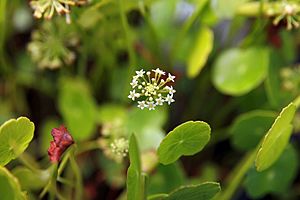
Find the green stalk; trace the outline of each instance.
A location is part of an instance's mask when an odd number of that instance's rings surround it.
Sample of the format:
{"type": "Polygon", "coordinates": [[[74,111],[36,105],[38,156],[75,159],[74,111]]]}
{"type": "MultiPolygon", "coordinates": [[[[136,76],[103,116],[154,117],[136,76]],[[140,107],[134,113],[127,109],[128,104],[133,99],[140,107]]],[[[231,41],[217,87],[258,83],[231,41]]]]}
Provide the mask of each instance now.
{"type": "MultiPolygon", "coordinates": [[[[240,185],[245,175],[252,165],[255,160],[256,156],[257,150],[255,150],[253,151],[248,153],[236,167],[232,172],[228,179],[229,184],[228,185],[223,192],[219,193],[214,199],[215,200],[231,200],[236,190],[240,185]]],[[[260,145],[257,146],[260,147],[260,145]]]]}
{"type": "Polygon", "coordinates": [[[83,195],[82,187],[83,188],[82,182],[82,178],[81,174],[80,169],[75,159],[75,150],[76,150],[74,145],[73,144],[73,148],[70,154],[70,156],[69,158],[71,167],[74,173],[76,178],[75,189],[75,199],[77,200],[81,200],[83,195]]]}
{"type": "Polygon", "coordinates": [[[124,7],[124,0],[119,0],[119,12],[123,29],[124,30],[127,47],[128,55],[129,53],[129,66],[128,75],[126,76],[126,80],[125,84],[126,84],[124,92],[126,97],[127,97],[127,93],[128,93],[130,89],[130,85],[129,83],[134,72],[136,68],[136,62],[137,64],[135,52],[133,47],[133,43],[130,31],[130,29],[126,16],[126,11],[124,7]]]}
{"type": "Polygon", "coordinates": [[[0,38],[0,71],[2,71],[5,73],[7,73],[9,69],[6,60],[4,47],[6,32],[6,22],[5,24],[6,18],[7,0],[1,0],[0,3],[0,38]]]}

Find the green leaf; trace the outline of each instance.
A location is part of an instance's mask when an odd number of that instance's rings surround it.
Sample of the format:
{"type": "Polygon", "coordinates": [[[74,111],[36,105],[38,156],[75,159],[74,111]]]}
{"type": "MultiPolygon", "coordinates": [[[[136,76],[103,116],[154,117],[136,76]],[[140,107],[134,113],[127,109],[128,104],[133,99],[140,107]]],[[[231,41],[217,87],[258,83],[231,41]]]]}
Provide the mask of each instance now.
{"type": "Polygon", "coordinates": [[[83,140],[89,138],[93,132],[96,122],[96,108],[94,100],[89,90],[87,84],[83,80],[77,79],[66,78],[66,79],[61,80],[60,84],[59,99],[59,108],[68,129],[75,140],[83,140]]]}
{"type": "Polygon", "coordinates": [[[19,181],[22,188],[22,189],[27,190],[37,190],[42,188],[46,185],[48,181],[50,176],[50,172],[47,170],[42,170],[34,171],[34,172],[27,168],[23,167],[18,167],[14,169],[13,169],[12,173],[13,173],[15,177],[17,177],[19,181]]]}
{"type": "Polygon", "coordinates": [[[276,113],[271,111],[255,110],[257,111],[252,111],[241,115],[236,118],[230,130],[231,135],[232,133],[231,141],[234,147],[240,150],[244,150],[245,151],[250,150],[256,147],[265,134],[271,126],[274,121],[276,117],[276,113]]]}
{"type": "Polygon", "coordinates": [[[210,134],[211,130],[209,125],[207,123],[200,121],[188,121],[178,126],[165,137],[159,146],[158,151],[159,161],[163,164],[169,164],[175,162],[180,156],[184,155],[188,156],[189,155],[193,155],[202,150],[208,142],[210,138],[210,134]]]}
{"type": "Polygon", "coordinates": [[[260,148],[257,154],[255,163],[257,171],[262,171],[270,167],[278,159],[288,143],[293,127],[291,123],[294,117],[296,110],[296,106],[292,103],[289,104],[289,105],[282,110],[280,114],[276,119],[274,123],[266,135],[260,148]]]}
{"type": "Polygon", "coordinates": [[[141,170],[141,165],[139,149],[136,138],[134,134],[132,134],[130,138],[129,147],[129,153],[130,165],[127,172],[127,199],[142,200],[144,199],[144,182],[141,170]]]}
{"type": "Polygon", "coordinates": [[[183,167],[177,162],[176,162],[169,165],[165,165],[159,164],[155,171],[155,173],[151,174],[151,177],[147,183],[147,194],[152,195],[152,194],[163,193],[168,193],[179,187],[184,184],[185,184],[186,180],[183,167]]]}
{"type": "Polygon", "coordinates": [[[266,48],[255,47],[257,48],[239,49],[230,49],[222,53],[218,58],[215,63],[213,67],[213,82],[216,88],[221,92],[226,94],[235,96],[242,95],[247,93],[259,85],[263,81],[266,76],[268,67],[269,58],[269,54],[266,48]]]}
{"type": "Polygon", "coordinates": [[[208,200],[213,198],[221,189],[219,183],[213,182],[208,182],[197,185],[195,185],[183,186],[170,193],[168,197],[163,200],[208,200]]]}
{"type": "Polygon", "coordinates": [[[164,193],[160,194],[155,194],[147,197],[147,200],[162,200],[166,198],[167,196],[168,198],[168,194],[162,194],[164,193]]]}
{"type": "Polygon", "coordinates": [[[254,167],[249,171],[246,177],[245,182],[245,188],[248,194],[254,199],[260,198],[269,193],[272,193],[276,195],[286,193],[291,186],[297,174],[298,170],[298,156],[296,151],[290,144],[285,150],[280,157],[274,164],[274,165],[262,172],[257,172],[254,167]]]}
{"type": "Polygon", "coordinates": [[[213,32],[207,27],[202,27],[198,33],[195,43],[195,45],[190,53],[188,58],[187,65],[188,68],[187,73],[188,77],[193,78],[197,76],[200,72],[204,66],[213,47],[213,32]]]}
{"type": "Polygon", "coordinates": [[[0,167],[0,188],[1,200],[23,200],[27,199],[25,194],[21,191],[21,188],[17,179],[5,168],[1,166],[0,167]]]}
{"type": "Polygon", "coordinates": [[[33,137],[34,131],[34,124],[27,118],[25,117],[21,117],[17,119],[12,119],[5,122],[0,128],[0,165],[3,166],[10,162],[11,160],[16,158],[25,151],[33,137]]]}

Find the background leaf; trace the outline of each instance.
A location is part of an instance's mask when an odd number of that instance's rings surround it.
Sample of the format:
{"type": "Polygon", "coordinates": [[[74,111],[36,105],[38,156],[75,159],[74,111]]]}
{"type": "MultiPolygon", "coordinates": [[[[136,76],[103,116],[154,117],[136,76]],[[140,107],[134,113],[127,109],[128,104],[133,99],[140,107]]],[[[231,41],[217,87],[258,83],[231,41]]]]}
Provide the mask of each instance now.
{"type": "Polygon", "coordinates": [[[210,127],[207,123],[200,121],[188,121],[176,127],[173,131],[169,132],[167,136],[164,138],[159,147],[158,150],[159,161],[163,164],[169,164],[177,160],[180,156],[185,155],[193,155],[202,150],[208,142],[210,138],[210,127]]]}
{"type": "Polygon", "coordinates": [[[189,55],[188,59],[187,68],[188,66],[187,73],[188,77],[193,78],[197,76],[200,72],[204,66],[213,47],[213,33],[210,29],[206,27],[202,27],[199,31],[195,42],[195,45],[189,55]]]}
{"type": "Polygon", "coordinates": [[[243,114],[237,117],[234,121],[232,126],[230,130],[231,135],[232,133],[231,141],[234,147],[240,150],[244,150],[245,151],[250,150],[256,147],[265,134],[271,126],[274,121],[276,117],[276,113],[271,111],[268,111],[258,110],[256,111],[251,111],[243,114]]]}
{"type": "Polygon", "coordinates": [[[75,140],[83,140],[89,138],[93,132],[95,127],[96,117],[96,108],[94,100],[89,90],[87,84],[83,80],[77,79],[66,78],[60,81],[59,103],[59,108],[68,129],[75,140]]]}
{"type": "Polygon", "coordinates": [[[21,117],[17,119],[12,119],[4,123],[0,128],[0,165],[3,166],[10,162],[11,160],[16,158],[25,151],[31,141],[33,137],[34,131],[34,125],[28,118],[24,117],[21,117]]]}
{"type": "Polygon", "coordinates": [[[296,151],[290,144],[285,150],[277,161],[269,168],[262,172],[257,172],[254,167],[249,171],[246,177],[245,182],[245,187],[248,194],[253,198],[260,198],[269,193],[272,193],[276,195],[283,194],[285,193],[292,183],[295,176],[296,176],[298,167],[298,156],[296,151]]]}
{"type": "Polygon", "coordinates": [[[293,127],[291,123],[295,114],[296,108],[296,106],[292,103],[289,104],[289,105],[282,110],[280,114],[277,118],[265,137],[261,146],[258,152],[255,163],[256,164],[256,168],[258,171],[262,171],[268,168],[278,159],[288,143],[292,130],[293,127]]]}
{"type": "Polygon", "coordinates": [[[213,82],[215,86],[220,92],[231,95],[235,96],[242,95],[247,93],[259,85],[263,81],[266,76],[267,72],[269,59],[268,52],[266,48],[257,47],[257,48],[252,47],[247,49],[240,49],[234,48],[223,52],[217,59],[213,67],[213,82]]]}

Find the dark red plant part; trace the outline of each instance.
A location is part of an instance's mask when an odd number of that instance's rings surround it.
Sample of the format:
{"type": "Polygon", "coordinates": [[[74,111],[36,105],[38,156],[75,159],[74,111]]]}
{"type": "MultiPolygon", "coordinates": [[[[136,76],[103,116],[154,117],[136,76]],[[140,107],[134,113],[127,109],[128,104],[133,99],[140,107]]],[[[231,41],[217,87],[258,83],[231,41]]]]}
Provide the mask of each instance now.
{"type": "Polygon", "coordinates": [[[65,126],[63,125],[62,125],[58,128],[53,128],[51,132],[51,134],[53,137],[54,141],[51,141],[50,144],[48,151],[49,158],[52,163],[56,163],[60,161],[61,156],[64,152],[70,145],[74,143],[74,141],[72,137],[65,126]]]}

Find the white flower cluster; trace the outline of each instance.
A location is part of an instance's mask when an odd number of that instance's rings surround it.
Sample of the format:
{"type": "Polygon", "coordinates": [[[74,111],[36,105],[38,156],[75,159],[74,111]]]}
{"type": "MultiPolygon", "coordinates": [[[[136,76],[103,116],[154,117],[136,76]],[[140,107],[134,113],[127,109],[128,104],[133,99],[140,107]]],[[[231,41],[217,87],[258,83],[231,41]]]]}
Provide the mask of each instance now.
{"type": "Polygon", "coordinates": [[[128,152],[129,146],[129,141],[124,138],[118,138],[120,139],[115,139],[110,145],[112,152],[116,154],[118,156],[126,157],[128,152]]]}
{"type": "Polygon", "coordinates": [[[156,106],[162,105],[166,102],[169,106],[174,101],[173,96],[176,91],[172,86],[167,85],[168,82],[174,82],[175,76],[169,73],[167,78],[163,80],[162,76],[166,75],[166,72],[162,71],[161,69],[157,68],[157,69],[145,72],[144,70],[136,71],[136,75],[133,78],[131,83],[132,89],[128,97],[134,101],[136,99],[142,99],[138,101],[138,107],[141,109],[147,108],[150,110],[154,110],[156,106]]]}

